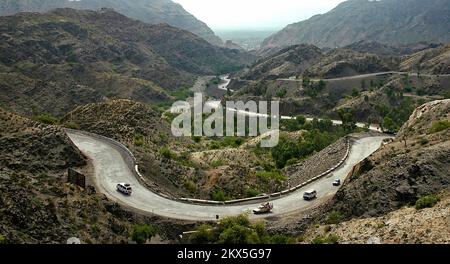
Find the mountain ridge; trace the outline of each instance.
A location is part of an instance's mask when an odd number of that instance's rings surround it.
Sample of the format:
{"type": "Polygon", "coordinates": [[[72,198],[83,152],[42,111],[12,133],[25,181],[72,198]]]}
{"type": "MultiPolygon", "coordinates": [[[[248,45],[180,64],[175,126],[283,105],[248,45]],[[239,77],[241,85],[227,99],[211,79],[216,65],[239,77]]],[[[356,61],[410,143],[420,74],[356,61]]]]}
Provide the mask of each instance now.
{"type": "Polygon", "coordinates": [[[450,37],[448,33],[448,25],[445,21],[450,20],[450,0],[442,0],[423,1],[417,0],[388,0],[378,1],[356,0],[349,0],[340,4],[328,13],[314,16],[307,20],[291,24],[268,38],[262,44],[262,48],[279,47],[303,43],[313,44],[321,48],[327,47],[332,48],[346,46],[361,40],[375,41],[385,44],[406,44],[424,41],[440,43],[446,43],[450,41],[450,37]]]}
{"type": "Polygon", "coordinates": [[[44,13],[56,8],[68,8],[97,10],[105,7],[115,9],[116,11],[132,18],[140,20],[145,23],[154,24],[166,23],[172,26],[180,28],[191,32],[200,36],[212,44],[220,46],[223,44],[222,40],[203,22],[199,20],[185,10],[180,4],[167,0],[95,0],[72,1],[62,0],[35,0],[31,1],[21,0],[4,0],[0,4],[0,15],[12,15],[21,12],[39,12],[44,13]]]}

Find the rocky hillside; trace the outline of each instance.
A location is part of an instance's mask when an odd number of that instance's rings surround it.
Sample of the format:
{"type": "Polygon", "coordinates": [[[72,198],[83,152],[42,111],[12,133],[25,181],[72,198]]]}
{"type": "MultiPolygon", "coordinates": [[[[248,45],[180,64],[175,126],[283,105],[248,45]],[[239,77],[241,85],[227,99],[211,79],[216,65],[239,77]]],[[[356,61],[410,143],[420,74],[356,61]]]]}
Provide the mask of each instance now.
{"type": "Polygon", "coordinates": [[[446,45],[446,46],[429,49],[416,53],[404,59],[399,67],[403,71],[409,71],[423,73],[440,75],[441,74],[450,74],[450,45],[446,45]]]}
{"type": "Polygon", "coordinates": [[[68,112],[78,105],[114,98],[126,98],[148,103],[167,101],[170,97],[167,92],[183,89],[192,86],[195,74],[212,74],[230,70],[245,64],[246,56],[241,56],[239,51],[219,48],[210,44],[192,33],[165,25],[150,25],[130,19],[111,10],[91,11],[77,11],[73,9],[58,9],[47,14],[23,13],[13,16],[0,17],[1,44],[0,53],[0,94],[1,104],[21,113],[32,114],[47,112],[57,115],[68,112]]]}
{"type": "Polygon", "coordinates": [[[425,50],[433,48],[437,48],[443,46],[440,44],[431,44],[426,42],[422,42],[410,44],[392,46],[372,41],[361,40],[361,41],[353,43],[349,45],[344,47],[344,48],[348,49],[362,53],[369,53],[376,54],[382,56],[396,56],[409,55],[425,50]]]}
{"type": "Polygon", "coordinates": [[[83,10],[97,10],[104,7],[113,9],[131,18],[137,19],[150,24],[155,24],[166,23],[172,26],[189,31],[203,38],[212,44],[217,45],[222,45],[222,42],[206,24],[199,20],[189,13],[180,5],[169,0],[87,0],[79,1],[57,0],[35,0],[31,1],[25,0],[3,0],[0,4],[0,15],[11,15],[20,12],[47,12],[53,9],[60,8],[71,8],[83,10]]]}
{"type": "Polygon", "coordinates": [[[255,63],[246,71],[238,77],[247,80],[256,80],[286,77],[289,77],[299,75],[304,72],[304,70],[314,63],[321,57],[322,53],[318,48],[312,45],[296,45],[281,50],[273,55],[259,60],[255,63]]]}
{"type": "Polygon", "coordinates": [[[431,208],[417,209],[413,207],[408,207],[397,210],[384,216],[361,219],[356,219],[336,224],[326,225],[310,228],[304,235],[304,242],[309,243],[313,243],[319,239],[331,236],[336,236],[338,243],[347,244],[446,244],[450,243],[449,235],[450,231],[449,223],[450,211],[450,196],[448,192],[439,195],[441,200],[438,204],[431,208]]]}
{"type": "Polygon", "coordinates": [[[450,41],[450,37],[447,20],[442,18],[450,18],[450,0],[432,0],[428,1],[416,0],[385,0],[379,1],[357,0],[349,0],[340,4],[334,9],[323,15],[317,15],[305,21],[289,25],[279,32],[266,39],[263,44],[263,48],[268,48],[276,46],[281,47],[303,43],[312,44],[321,48],[326,47],[332,48],[345,46],[362,40],[371,41],[392,45],[413,43],[424,41],[439,43],[446,43],[450,41]]]}
{"type": "Polygon", "coordinates": [[[120,208],[96,195],[92,189],[84,190],[74,185],[66,184],[67,169],[85,165],[86,161],[79,151],[71,142],[62,129],[41,124],[0,109],[0,193],[0,234],[5,238],[7,243],[64,243],[70,237],[75,236],[81,238],[83,242],[104,243],[118,243],[128,241],[130,224],[121,217],[117,218],[111,212],[121,213],[120,208]]]}
{"type": "Polygon", "coordinates": [[[359,165],[342,188],[334,198],[332,208],[347,218],[356,217],[368,217],[379,216],[408,205],[412,205],[421,197],[438,193],[448,188],[450,184],[450,178],[448,173],[450,166],[450,100],[442,100],[428,103],[418,108],[402,128],[393,142],[383,147],[359,165]]]}
{"type": "Polygon", "coordinates": [[[398,66],[399,58],[380,56],[369,53],[363,53],[357,52],[347,49],[337,49],[329,52],[324,55],[315,63],[306,70],[304,74],[312,77],[331,78],[335,78],[363,74],[381,72],[396,70],[398,66]]]}

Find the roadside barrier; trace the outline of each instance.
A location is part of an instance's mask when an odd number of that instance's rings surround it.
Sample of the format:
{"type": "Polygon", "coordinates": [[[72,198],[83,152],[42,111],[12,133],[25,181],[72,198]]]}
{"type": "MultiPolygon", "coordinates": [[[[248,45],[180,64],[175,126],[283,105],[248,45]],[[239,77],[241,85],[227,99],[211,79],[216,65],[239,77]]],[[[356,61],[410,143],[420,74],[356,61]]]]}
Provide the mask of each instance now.
{"type": "MultiPolygon", "coordinates": [[[[296,191],[333,172],[342,165],[344,164],[348,157],[350,152],[350,141],[347,137],[346,142],[346,147],[347,147],[345,156],[341,159],[337,165],[315,177],[314,177],[309,180],[289,189],[283,191],[265,195],[248,198],[225,201],[217,201],[197,199],[172,197],[160,192],[154,192],[164,198],[187,203],[211,205],[217,205],[217,206],[264,200],[269,200],[273,198],[278,198],[296,191]]],[[[113,139],[100,135],[89,132],[70,129],[66,129],[66,131],[85,135],[109,142],[111,144],[122,150],[121,154],[127,162],[126,162],[130,169],[135,175],[140,182],[147,186],[150,186],[147,179],[145,179],[139,170],[139,166],[135,157],[131,151],[123,144],[113,139]]]]}

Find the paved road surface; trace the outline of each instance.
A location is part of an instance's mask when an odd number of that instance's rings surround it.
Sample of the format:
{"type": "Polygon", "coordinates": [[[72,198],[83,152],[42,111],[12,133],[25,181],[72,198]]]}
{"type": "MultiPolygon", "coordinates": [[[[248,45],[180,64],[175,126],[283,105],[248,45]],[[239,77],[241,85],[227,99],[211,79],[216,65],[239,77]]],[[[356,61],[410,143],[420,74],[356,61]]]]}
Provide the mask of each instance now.
{"type": "MultiPolygon", "coordinates": [[[[418,74],[416,73],[401,72],[393,71],[389,71],[385,72],[382,72],[366,74],[357,75],[344,77],[325,79],[316,79],[319,80],[328,81],[332,81],[347,80],[364,78],[392,74],[407,74],[410,76],[418,76],[418,74]]],[[[289,81],[300,82],[304,81],[302,79],[284,78],[281,78],[276,80],[285,81],[289,81]]],[[[420,74],[420,76],[429,77],[439,76],[437,75],[429,74],[420,74]]],[[[450,76],[450,74],[441,74],[443,75],[438,75],[440,76],[450,76]]]]}
{"type": "MultiPolygon", "coordinates": [[[[249,212],[262,202],[257,202],[253,204],[239,205],[226,205],[213,206],[189,204],[164,198],[158,195],[141,185],[124,159],[124,152],[106,140],[96,138],[77,132],[68,132],[68,135],[81,151],[92,160],[94,168],[93,178],[98,191],[104,194],[110,199],[123,205],[145,213],[151,213],[166,217],[187,220],[214,220],[217,214],[221,217],[237,215],[249,212]],[[131,184],[133,188],[133,194],[128,197],[116,191],[116,184],[120,182],[126,182],[131,184]]],[[[324,201],[320,198],[332,197],[339,189],[332,186],[332,182],[336,179],[344,180],[355,164],[367,157],[379,148],[384,137],[369,137],[356,140],[352,146],[347,161],[333,173],[317,181],[306,187],[274,201],[274,210],[272,215],[280,215],[310,207],[324,201]],[[302,193],[308,189],[317,189],[319,199],[308,203],[302,199],[302,193]]],[[[249,214],[253,218],[269,216],[256,216],[249,214]]]]}

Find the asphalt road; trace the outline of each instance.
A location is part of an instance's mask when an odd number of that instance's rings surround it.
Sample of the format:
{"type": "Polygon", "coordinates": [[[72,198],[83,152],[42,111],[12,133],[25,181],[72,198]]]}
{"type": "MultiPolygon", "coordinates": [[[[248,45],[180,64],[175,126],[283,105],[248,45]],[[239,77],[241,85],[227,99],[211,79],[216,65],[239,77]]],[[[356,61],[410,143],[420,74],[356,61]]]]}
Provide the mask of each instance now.
{"type": "Polygon", "coordinates": [[[326,198],[331,197],[337,192],[338,188],[332,186],[332,182],[336,179],[344,180],[354,166],[377,150],[385,137],[368,137],[356,140],[352,145],[349,156],[345,163],[333,173],[311,184],[288,195],[273,201],[274,205],[273,214],[258,216],[251,214],[251,210],[258,206],[261,201],[250,204],[240,205],[200,205],[185,203],[165,198],[154,193],[142,185],[140,183],[124,158],[125,152],[107,140],[96,138],[77,132],[68,132],[68,135],[83,153],[91,159],[94,167],[94,172],[92,176],[98,191],[104,194],[110,199],[122,205],[143,213],[150,213],[170,218],[197,221],[202,220],[215,220],[217,214],[221,218],[227,216],[232,216],[247,213],[253,218],[281,215],[311,207],[320,203],[326,198]],[[130,196],[126,196],[116,191],[116,185],[121,182],[131,183],[134,193],[130,196]],[[318,199],[311,202],[303,201],[302,196],[307,189],[315,189],[318,193],[318,199]]]}
{"type": "MultiPolygon", "coordinates": [[[[399,75],[403,74],[407,74],[410,76],[418,76],[418,74],[416,73],[403,72],[393,71],[386,71],[388,72],[383,72],[364,74],[351,76],[343,77],[336,78],[322,79],[321,80],[326,81],[335,81],[344,80],[359,79],[363,78],[379,76],[391,74],[399,74],[399,75]]],[[[279,81],[288,81],[301,82],[304,80],[302,79],[281,78],[280,77],[279,81]]],[[[437,75],[429,74],[420,74],[420,76],[429,77],[439,76],[437,75]]],[[[441,74],[443,75],[438,75],[440,76],[450,76],[450,74],[441,74]]],[[[319,79],[316,81],[320,80],[321,79],[319,79]]]]}

